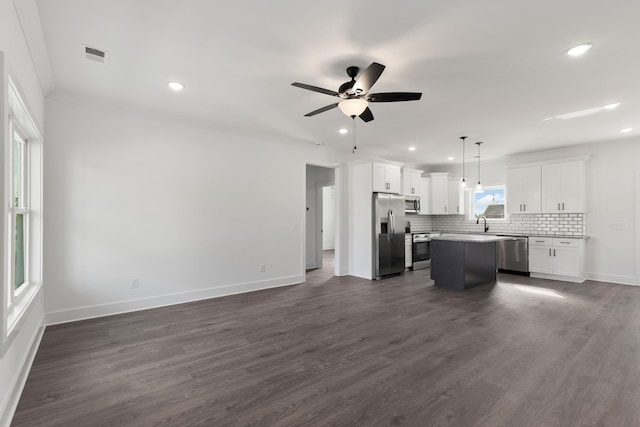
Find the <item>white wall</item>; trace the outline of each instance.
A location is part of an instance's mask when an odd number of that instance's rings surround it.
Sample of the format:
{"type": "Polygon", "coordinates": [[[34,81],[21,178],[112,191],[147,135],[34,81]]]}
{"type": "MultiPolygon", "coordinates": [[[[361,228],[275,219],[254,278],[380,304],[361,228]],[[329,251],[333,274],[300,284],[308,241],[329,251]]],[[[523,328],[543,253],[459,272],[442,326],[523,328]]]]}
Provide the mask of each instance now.
{"type": "MultiPolygon", "coordinates": [[[[8,140],[7,105],[7,75],[10,75],[17,86],[29,111],[37,126],[42,130],[44,119],[44,100],[38,80],[14,5],[11,0],[0,0],[0,72],[2,84],[0,110],[3,120],[0,120],[0,128],[3,142],[8,140]]],[[[43,304],[41,295],[37,295],[14,336],[0,351],[0,426],[8,425],[16,406],[30,363],[30,352],[37,344],[43,323],[43,304]]],[[[8,237],[4,225],[0,230],[2,237],[2,244],[0,250],[0,271],[4,270],[5,250],[8,237]]],[[[1,188],[5,188],[5,179],[4,160],[0,164],[0,180],[1,188]]]]}
{"type": "MultiPolygon", "coordinates": [[[[640,137],[632,137],[592,144],[584,144],[558,149],[528,153],[482,163],[481,168],[481,180],[486,185],[506,183],[506,166],[515,164],[585,156],[589,157],[586,168],[586,190],[587,212],[585,216],[586,232],[589,237],[586,244],[586,276],[591,279],[629,284],[640,285],[640,183],[640,137]],[[613,229],[621,224],[627,229],[613,229]]],[[[447,165],[425,168],[429,171],[447,171],[447,165]]],[[[476,168],[472,168],[471,177],[475,179],[476,168]]],[[[460,172],[459,165],[448,169],[460,172]]]]}
{"type": "Polygon", "coordinates": [[[90,100],[76,101],[48,99],[46,104],[48,144],[45,149],[45,204],[48,208],[45,224],[45,270],[47,274],[46,310],[48,322],[52,323],[299,282],[303,279],[305,168],[307,161],[319,164],[337,161],[338,153],[306,143],[283,143],[169,123],[155,118],[95,105],[90,100]],[[139,289],[130,289],[131,278],[139,278],[139,289]],[[260,264],[266,265],[266,272],[260,272],[260,264]]]}

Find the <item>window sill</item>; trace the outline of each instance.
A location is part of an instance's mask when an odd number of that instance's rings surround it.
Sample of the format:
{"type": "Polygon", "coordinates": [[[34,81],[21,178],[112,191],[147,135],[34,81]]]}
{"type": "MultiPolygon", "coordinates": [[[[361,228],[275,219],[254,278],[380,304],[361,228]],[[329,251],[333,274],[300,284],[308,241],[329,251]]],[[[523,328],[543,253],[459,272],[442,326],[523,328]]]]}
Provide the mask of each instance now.
{"type": "Polygon", "coordinates": [[[7,330],[3,340],[0,354],[4,354],[19,331],[24,320],[25,316],[39,292],[41,288],[41,283],[29,283],[22,286],[27,286],[22,292],[18,301],[7,308],[6,322],[7,330]]]}

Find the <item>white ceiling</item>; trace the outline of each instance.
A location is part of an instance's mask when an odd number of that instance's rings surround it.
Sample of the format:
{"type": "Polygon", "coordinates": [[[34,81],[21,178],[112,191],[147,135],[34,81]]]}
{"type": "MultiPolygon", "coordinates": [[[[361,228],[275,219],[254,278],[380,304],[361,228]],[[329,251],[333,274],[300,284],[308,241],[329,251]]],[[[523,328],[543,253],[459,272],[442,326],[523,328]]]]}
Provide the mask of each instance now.
{"type": "MultiPolygon", "coordinates": [[[[471,143],[482,139],[483,159],[559,146],[632,137],[640,131],[640,2],[625,0],[421,0],[392,2],[385,0],[326,0],[321,2],[286,0],[182,0],[37,0],[56,91],[68,91],[231,128],[239,128],[283,138],[349,149],[352,135],[339,135],[338,127],[351,127],[351,119],[335,109],[307,119],[303,114],[335,102],[336,98],[290,86],[295,81],[335,90],[348,79],[344,68],[352,64],[364,68],[374,60],[388,66],[371,92],[423,91],[422,101],[400,103],[379,103],[370,105],[376,120],[369,123],[357,122],[358,149],[367,154],[417,164],[440,164],[451,154],[458,162],[462,151],[458,136],[468,135],[471,143]],[[551,116],[602,106],[614,102],[621,102],[620,108],[570,120],[542,120],[551,116]],[[84,59],[82,43],[110,52],[108,64],[100,64],[84,59]],[[581,42],[591,42],[595,47],[581,58],[569,58],[562,52],[581,42]],[[173,79],[185,83],[186,90],[174,94],[166,85],[173,79]],[[619,134],[619,128],[635,127],[630,134],[619,134]],[[406,148],[412,144],[418,148],[411,154],[406,148]]],[[[468,143],[467,158],[474,156],[476,147],[468,143]]]]}

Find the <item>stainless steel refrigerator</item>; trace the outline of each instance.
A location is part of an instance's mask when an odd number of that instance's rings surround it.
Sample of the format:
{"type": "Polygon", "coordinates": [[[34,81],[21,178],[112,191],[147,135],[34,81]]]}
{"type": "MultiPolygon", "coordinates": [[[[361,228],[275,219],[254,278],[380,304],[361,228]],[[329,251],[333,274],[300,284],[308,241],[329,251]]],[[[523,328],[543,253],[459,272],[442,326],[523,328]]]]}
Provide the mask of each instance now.
{"type": "Polygon", "coordinates": [[[381,193],[373,193],[373,276],[377,281],[387,276],[403,273],[405,268],[405,226],[404,197],[396,195],[381,193]]]}

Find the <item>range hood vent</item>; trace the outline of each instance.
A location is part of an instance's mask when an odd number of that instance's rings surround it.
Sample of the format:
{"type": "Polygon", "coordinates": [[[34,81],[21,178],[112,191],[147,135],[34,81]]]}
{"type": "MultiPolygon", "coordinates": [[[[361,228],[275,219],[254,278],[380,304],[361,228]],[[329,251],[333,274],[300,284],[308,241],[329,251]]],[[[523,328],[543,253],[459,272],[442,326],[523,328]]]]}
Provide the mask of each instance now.
{"type": "Polygon", "coordinates": [[[86,45],[82,45],[84,54],[87,59],[96,62],[102,63],[106,63],[109,55],[107,51],[99,49],[86,45]]]}

